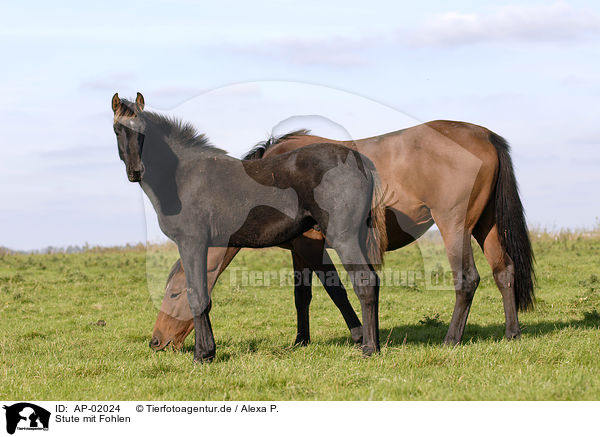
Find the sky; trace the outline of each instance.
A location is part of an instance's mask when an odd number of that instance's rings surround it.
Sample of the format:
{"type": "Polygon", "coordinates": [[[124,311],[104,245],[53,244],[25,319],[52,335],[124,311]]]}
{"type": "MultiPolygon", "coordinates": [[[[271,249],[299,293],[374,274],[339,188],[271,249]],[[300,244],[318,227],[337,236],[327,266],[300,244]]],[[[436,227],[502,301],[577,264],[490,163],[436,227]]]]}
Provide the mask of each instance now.
{"type": "Polygon", "coordinates": [[[341,138],[374,135],[435,119],[461,120],[483,125],[509,140],[529,224],[553,229],[595,226],[600,216],[600,97],[600,5],[595,2],[515,2],[455,1],[403,2],[303,1],[197,2],[180,0],[135,2],[2,2],[0,13],[0,245],[21,251],[72,245],[118,245],[161,238],[152,211],[148,211],[139,185],[128,183],[123,164],[118,157],[109,102],[115,91],[125,98],[142,91],[149,109],[184,117],[208,135],[213,143],[238,157],[273,130],[305,123],[318,134],[341,138]]]}

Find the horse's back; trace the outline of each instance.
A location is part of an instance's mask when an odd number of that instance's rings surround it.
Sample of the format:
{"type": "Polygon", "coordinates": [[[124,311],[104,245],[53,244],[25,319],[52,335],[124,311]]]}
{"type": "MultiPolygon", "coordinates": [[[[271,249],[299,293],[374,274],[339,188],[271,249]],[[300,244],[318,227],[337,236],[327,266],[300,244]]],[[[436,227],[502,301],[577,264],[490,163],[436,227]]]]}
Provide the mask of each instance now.
{"type": "Polygon", "coordinates": [[[390,211],[394,212],[399,226],[406,235],[396,243],[390,242],[390,247],[400,247],[417,238],[433,223],[431,212],[437,210],[444,213],[457,212],[457,206],[465,207],[470,204],[468,222],[475,222],[490,199],[495,186],[498,172],[498,157],[496,149],[490,141],[491,131],[484,127],[464,122],[437,120],[386,134],[352,141],[331,140],[312,135],[299,135],[288,138],[266,152],[265,156],[283,153],[313,144],[326,142],[338,144],[355,149],[371,160],[374,164],[386,195],[385,201],[390,211]]]}
{"type": "MultiPolygon", "coordinates": [[[[410,128],[387,139],[389,146],[398,152],[394,159],[388,161],[388,166],[393,166],[394,174],[389,174],[389,179],[401,190],[397,208],[420,220],[427,209],[436,221],[455,222],[471,229],[479,219],[486,205],[490,202],[496,183],[498,171],[498,157],[496,149],[489,139],[491,133],[488,129],[475,125],[461,122],[438,120],[410,128]]],[[[389,169],[377,167],[383,178],[389,169]]]]}
{"type": "Polygon", "coordinates": [[[487,175],[492,174],[494,181],[498,167],[497,151],[489,139],[492,132],[486,128],[469,123],[443,120],[436,120],[409,128],[382,135],[351,141],[332,140],[312,135],[298,135],[287,139],[265,153],[265,157],[288,152],[319,143],[336,144],[354,149],[371,160],[385,185],[400,183],[402,187],[415,195],[420,199],[431,201],[430,197],[431,191],[445,191],[443,187],[456,186],[457,182],[456,175],[462,171],[472,172],[481,168],[487,175]]]}
{"type": "Polygon", "coordinates": [[[343,178],[360,176],[371,180],[371,174],[375,167],[371,160],[354,150],[337,143],[317,137],[311,137],[318,142],[303,146],[282,144],[282,148],[277,147],[277,153],[266,155],[262,160],[243,161],[244,165],[257,181],[267,184],[275,184],[280,186],[293,187],[299,184],[306,186],[317,186],[323,180],[323,175],[333,170],[337,170],[341,178],[337,183],[344,184],[343,178]]]}

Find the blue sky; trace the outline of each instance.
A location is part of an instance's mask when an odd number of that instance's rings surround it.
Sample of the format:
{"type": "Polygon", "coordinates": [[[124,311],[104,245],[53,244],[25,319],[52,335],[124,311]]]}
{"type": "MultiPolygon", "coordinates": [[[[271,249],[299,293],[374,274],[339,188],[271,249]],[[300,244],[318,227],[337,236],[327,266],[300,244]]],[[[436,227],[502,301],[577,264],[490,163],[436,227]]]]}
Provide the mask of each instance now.
{"type": "Polygon", "coordinates": [[[146,240],[146,227],[141,189],[127,181],[111,127],[110,98],[115,91],[126,97],[142,91],[150,108],[184,116],[200,127],[215,143],[236,155],[253,145],[283,119],[298,113],[325,115],[355,136],[381,133],[438,118],[462,120],[484,125],[510,140],[529,223],[550,227],[593,226],[600,214],[598,190],[600,179],[600,6],[593,2],[419,2],[314,2],[310,1],[196,2],[189,1],[105,2],[91,5],[75,2],[4,2],[0,8],[0,96],[0,246],[24,250],[84,243],[108,245],[146,240]],[[322,86],[340,91],[326,92],[322,86]]]}

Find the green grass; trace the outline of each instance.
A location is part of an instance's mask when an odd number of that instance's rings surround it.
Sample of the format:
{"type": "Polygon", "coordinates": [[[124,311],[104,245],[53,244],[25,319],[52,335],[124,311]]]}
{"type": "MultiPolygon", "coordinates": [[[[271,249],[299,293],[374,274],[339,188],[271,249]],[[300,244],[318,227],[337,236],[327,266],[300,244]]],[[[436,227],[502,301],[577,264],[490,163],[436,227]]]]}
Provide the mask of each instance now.
{"type": "MultiPolygon", "coordinates": [[[[295,312],[291,287],[274,283],[267,287],[232,286],[226,272],[215,291],[211,316],[217,343],[217,358],[212,364],[192,365],[193,335],[189,337],[182,352],[152,352],[147,345],[157,312],[154,302],[163,284],[175,253],[172,249],[151,248],[148,257],[143,250],[94,250],[79,254],[21,255],[0,254],[0,399],[67,400],[128,400],[132,399],[197,400],[589,400],[600,400],[600,313],[600,237],[550,236],[545,234],[535,238],[538,278],[538,309],[520,316],[524,334],[520,341],[505,341],[502,302],[487,265],[476,248],[476,259],[482,279],[473,304],[462,345],[454,348],[441,346],[455,301],[453,291],[426,290],[422,278],[403,286],[386,286],[381,289],[380,321],[382,353],[365,360],[351,342],[341,316],[319,284],[314,289],[311,311],[312,343],[306,347],[292,347],[295,331],[295,312]],[[147,264],[152,292],[148,292],[147,264]]],[[[242,251],[232,266],[275,271],[291,268],[290,254],[278,248],[261,251],[242,251]]],[[[417,270],[422,263],[417,245],[388,254],[386,269],[417,270]]],[[[358,313],[357,301],[352,292],[351,300],[358,313]]]]}

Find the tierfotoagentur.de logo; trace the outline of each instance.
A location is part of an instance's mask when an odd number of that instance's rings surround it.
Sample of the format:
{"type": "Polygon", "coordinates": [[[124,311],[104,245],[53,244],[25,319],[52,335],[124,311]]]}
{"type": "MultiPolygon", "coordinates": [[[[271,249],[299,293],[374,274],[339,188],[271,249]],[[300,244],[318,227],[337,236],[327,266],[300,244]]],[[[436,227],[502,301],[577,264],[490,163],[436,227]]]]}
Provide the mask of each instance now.
{"type": "Polygon", "coordinates": [[[31,403],[17,403],[10,406],[4,406],[6,419],[6,430],[10,435],[14,434],[16,430],[42,430],[47,431],[49,426],[50,417],[51,413],[43,408],[31,403]]]}

